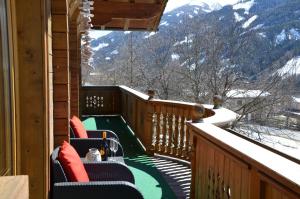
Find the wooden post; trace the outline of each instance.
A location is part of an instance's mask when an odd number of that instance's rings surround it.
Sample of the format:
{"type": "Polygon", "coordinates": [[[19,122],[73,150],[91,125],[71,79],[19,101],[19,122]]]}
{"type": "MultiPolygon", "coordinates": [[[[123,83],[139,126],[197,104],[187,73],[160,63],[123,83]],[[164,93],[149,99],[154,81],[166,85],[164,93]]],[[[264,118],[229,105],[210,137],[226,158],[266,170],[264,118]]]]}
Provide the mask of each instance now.
{"type": "Polygon", "coordinates": [[[192,116],[191,114],[192,120],[192,122],[200,122],[205,114],[205,110],[204,106],[200,104],[197,104],[193,106],[192,113],[191,112],[192,116]]]}
{"type": "Polygon", "coordinates": [[[51,104],[52,86],[51,47],[51,33],[49,33],[51,26],[50,6],[49,1],[39,0],[15,0],[13,5],[15,9],[16,24],[13,30],[16,34],[16,47],[18,51],[15,75],[16,97],[17,137],[16,141],[17,145],[17,175],[29,175],[29,195],[31,199],[45,199],[48,197],[49,185],[49,160],[51,149],[50,144],[52,135],[51,128],[51,115],[52,109],[51,104]]]}
{"type": "Polygon", "coordinates": [[[52,37],[53,41],[52,45],[53,51],[53,57],[54,79],[53,87],[54,87],[54,126],[54,145],[57,146],[64,140],[69,140],[69,126],[70,104],[69,64],[69,42],[68,9],[68,2],[65,0],[57,1],[59,0],[52,0],[52,37]]]}

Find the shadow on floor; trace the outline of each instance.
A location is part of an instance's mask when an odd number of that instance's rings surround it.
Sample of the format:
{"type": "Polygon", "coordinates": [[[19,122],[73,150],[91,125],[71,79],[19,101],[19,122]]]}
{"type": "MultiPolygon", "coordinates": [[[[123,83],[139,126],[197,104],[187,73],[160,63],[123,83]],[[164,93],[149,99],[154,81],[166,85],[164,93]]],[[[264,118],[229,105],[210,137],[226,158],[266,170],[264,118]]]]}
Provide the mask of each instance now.
{"type": "Polygon", "coordinates": [[[158,170],[152,160],[152,157],[148,156],[140,145],[136,138],[133,134],[130,129],[120,116],[109,116],[105,117],[93,117],[83,118],[84,122],[86,128],[90,130],[101,129],[105,129],[114,131],[119,137],[121,143],[123,147],[125,156],[124,158],[126,163],[129,167],[133,173],[135,178],[136,183],[135,183],[138,188],[142,193],[145,199],[176,199],[176,196],[158,170]]]}

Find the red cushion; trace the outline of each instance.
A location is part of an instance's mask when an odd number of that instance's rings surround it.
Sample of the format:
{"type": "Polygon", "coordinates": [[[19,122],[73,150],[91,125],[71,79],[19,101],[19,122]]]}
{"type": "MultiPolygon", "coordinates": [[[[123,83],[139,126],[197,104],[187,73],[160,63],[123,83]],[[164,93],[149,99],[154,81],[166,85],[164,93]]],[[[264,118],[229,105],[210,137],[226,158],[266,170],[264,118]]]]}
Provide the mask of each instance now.
{"type": "Polygon", "coordinates": [[[68,142],[64,141],[61,147],[59,152],[58,159],[61,164],[66,175],[69,181],[74,182],[89,182],[89,178],[87,173],[81,160],[77,152],[76,151],[68,142]]]}
{"type": "Polygon", "coordinates": [[[76,137],[79,138],[88,138],[88,136],[86,130],[83,125],[81,121],[78,117],[74,116],[73,116],[70,121],[70,124],[76,137]]]}

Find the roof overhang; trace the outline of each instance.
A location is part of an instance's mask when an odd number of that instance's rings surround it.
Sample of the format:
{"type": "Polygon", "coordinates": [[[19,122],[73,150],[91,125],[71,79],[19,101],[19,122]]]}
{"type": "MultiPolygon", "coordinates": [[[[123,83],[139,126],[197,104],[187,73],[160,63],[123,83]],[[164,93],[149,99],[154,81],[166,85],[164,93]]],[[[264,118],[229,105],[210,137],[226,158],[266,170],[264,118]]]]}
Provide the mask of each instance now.
{"type": "Polygon", "coordinates": [[[92,20],[93,29],[106,30],[135,30],[152,31],[156,31],[158,27],[160,20],[166,6],[167,0],[94,0],[94,3],[92,13],[94,16],[92,20]]]}

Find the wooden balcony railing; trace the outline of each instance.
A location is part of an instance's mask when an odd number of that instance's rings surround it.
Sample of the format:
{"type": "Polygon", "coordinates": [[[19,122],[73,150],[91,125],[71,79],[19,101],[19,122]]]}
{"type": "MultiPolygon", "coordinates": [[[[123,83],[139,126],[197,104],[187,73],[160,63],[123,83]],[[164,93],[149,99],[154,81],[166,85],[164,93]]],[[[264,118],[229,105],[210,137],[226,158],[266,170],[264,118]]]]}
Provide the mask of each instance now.
{"type": "MultiPolygon", "coordinates": [[[[186,122],[192,119],[192,115],[195,110],[196,104],[176,101],[161,100],[150,98],[150,96],[139,92],[124,86],[104,86],[100,87],[82,87],[80,105],[82,115],[97,115],[118,114],[122,115],[125,120],[133,130],[144,145],[146,149],[149,153],[157,153],[172,156],[186,160],[189,159],[191,150],[190,135],[186,125],[186,122]]],[[[222,126],[225,126],[235,119],[235,114],[227,109],[212,110],[212,107],[206,106],[202,121],[211,123],[222,126]],[[223,114],[225,113],[229,113],[224,115],[223,119],[220,119],[219,114],[223,114]]]]}
{"type": "Polygon", "coordinates": [[[192,183],[191,198],[215,198],[226,199],[230,198],[237,199],[293,199],[300,198],[300,165],[278,154],[222,129],[210,124],[199,124],[187,123],[193,138],[193,150],[191,159],[192,167],[192,183]]]}
{"type": "Polygon", "coordinates": [[[213,109],[212,106],[206,105],[201,119],[194,123],[190,120],[194,118],[198,108],[197,104],[183,102],[162,100],[154,99],[149,96],[124,86],[103,86],[101,87],[85,87],[81,89],[81,93],[80,110],[82,115],[100,115],[117,114],[121,115],[136,134],[149,153],[156,153],[175,157],[181,159],[190,161],[192,166],[192,189],[191,194],[192,198],[218,198],[223,199],[232,198],[236,199],[277,198],[300,198],[300,165],[275,153],[224,130],[219,127],[227,127],[235,120],[236,114],[231,111],[224,108],[213,109]]]}

